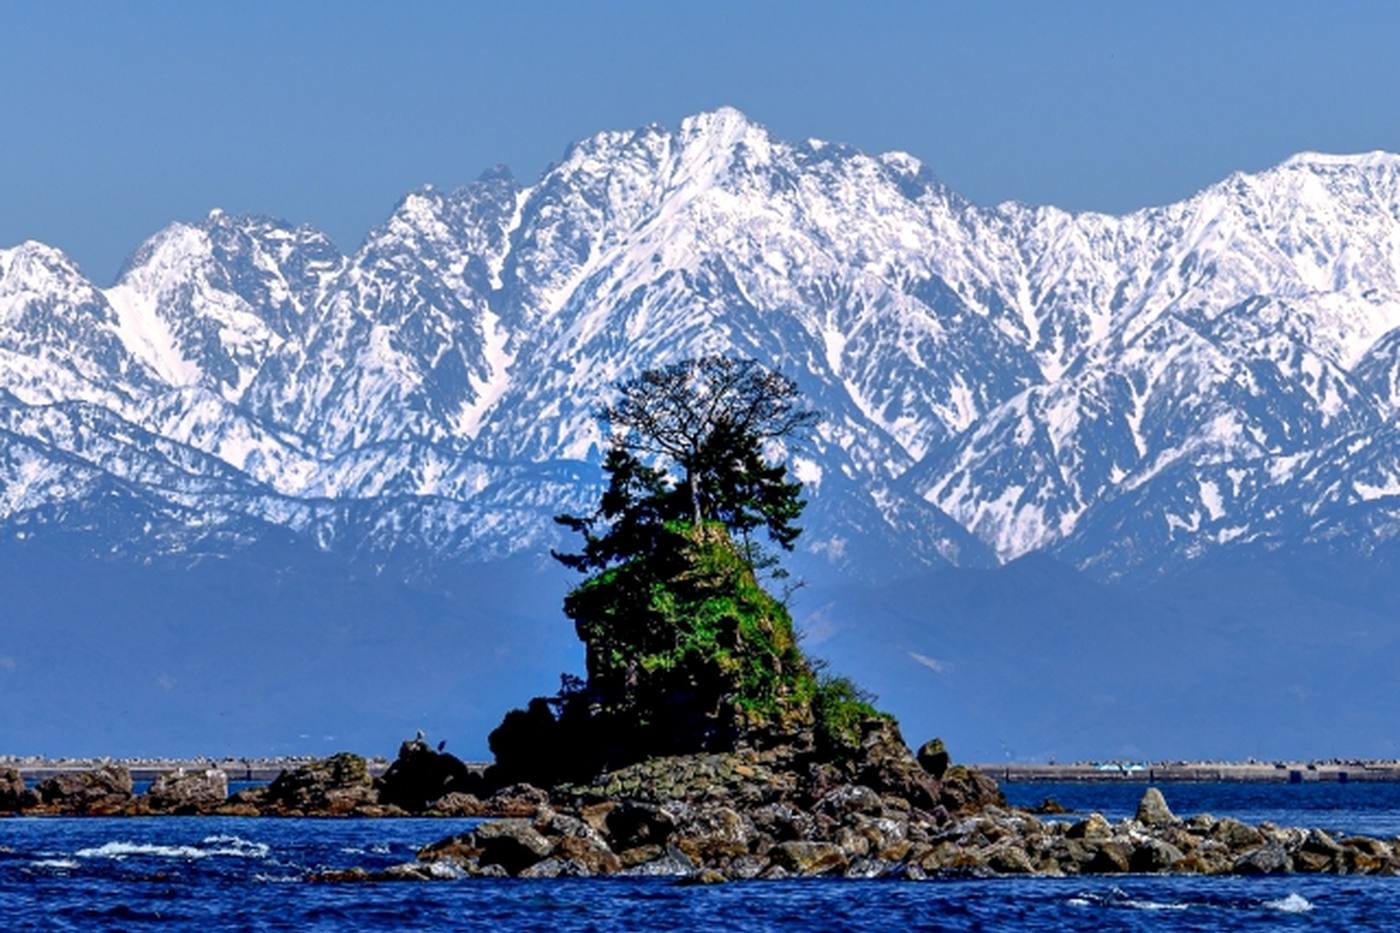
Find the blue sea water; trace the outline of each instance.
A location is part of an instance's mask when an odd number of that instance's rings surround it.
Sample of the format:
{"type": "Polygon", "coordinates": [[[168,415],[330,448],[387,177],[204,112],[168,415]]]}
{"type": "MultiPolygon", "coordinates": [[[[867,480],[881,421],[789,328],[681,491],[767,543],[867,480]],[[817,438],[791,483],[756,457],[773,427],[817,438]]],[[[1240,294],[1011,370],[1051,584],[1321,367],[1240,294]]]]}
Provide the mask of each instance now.
{"type": "MultiPolygon", "coordinates": [[[[1308,929],[1400,930],[1400,879],[1310,876],[1255,878],[1145,877],[905,882],[822,880],[681,887],[663,879],[526,881],[509,880],[331,885],[308,883],[307,875],[325,868],[379,868],[412,859],[418,846],[469,827],[472,820],[291,820],[192,818],[17,818],[0,820],[0,930],[128,931],[145,929],[250,930],[549,929],[556,932],[623,929],[787,930],[1131,930],[1236,931],[1308,929]]],[[[1400,826],[1400,785],[1193,785],[1164,785],[1168,801],[1181,813],[1204,811],[1256,821],[1316,825],[1388,837],[1400,826]]],[[[1115,818],[1131,811],[1144,785],[1010,785],[1005,788],[1013,803],[1036,803],[1048,794],[1075,808],[1100,810],[1115,818]]]]}

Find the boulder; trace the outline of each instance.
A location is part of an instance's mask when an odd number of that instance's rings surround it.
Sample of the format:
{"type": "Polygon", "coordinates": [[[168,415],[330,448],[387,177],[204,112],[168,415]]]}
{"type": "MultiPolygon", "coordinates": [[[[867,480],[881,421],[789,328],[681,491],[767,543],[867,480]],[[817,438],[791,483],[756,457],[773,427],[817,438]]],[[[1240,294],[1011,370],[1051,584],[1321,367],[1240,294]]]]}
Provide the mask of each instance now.
{"type": "Polygon", "coordinates": [[[219,769],[191,770],[180,769],[158,775],[144,797],[145,804],[152,810],[183,814],[205,813],[223,805],[228,798],[228,778],[226,773],[219,769]]]}
{"type": "Polygon", "coordinates": [[[36,789],[42,807],[52,812],[100,815],[109,815],[121,812],[133,802],[133,782],[129,770],[117,765],[107,764],[95,769],[63,773],[41,782],[36,789]]]}
{"type": "Polygon", "coordinates": [[[340,753],[327,758],[314,761],[290,771],[283,770],[267,789],[261,805],[273,811],[325,815],[346,815],[363,806],[375,805],[378,801],[365,758],[349,753],[340,753]]]}
{"type": "Polygon", "coordinates": [[[1211,838],[1222,843],[1228,848],[1235,851],[1250,849],[1258,846],[1264,842],[1264,835],[1257,829],[1232,818],[1227,817],[1217,821],[1210,831],[1211,838]]]}
{"type": "Polygon", "coordinates": [[[1129,872],[1131,865],[1131,851],[1126,843],[1110,839],[1095,840],[1093,856],[1083,870],[1087,873],[1096,874],[1112,874],[1129,872]]]}
{"type": "Polygon", "coordinates": [[[921,745],[916,756],[919,765],[935,778],[941,780],[951,763],[950,756],[941,738],[935,738],[921,745]]]}
{"type": "Polygon", "coordinates": [[[983,861],[986,867],[998,874],[1009,875],[1032,874],[1035,869],[1025,849],[1014,840],[1005,840],[985,852],[983,861]]]}
{"type": "Polygon", "coordinates": [[[897,724],[891,719],[884,717],[874,717],[861,722],[861,744],[849,765],[855,783],[864,785],[880,795],[889,794],[901,797],[915,807],[930,809],[940,802],[938,781],[920,765],[903,740],[897,724]]]}
{"type": "Polygon", "coordinates": [[[1130,870],[1139,873],[1156,873],[1169,871],[1185,857],[1180,849],[1161,839],[1155,838],[1148,838],[1141,841],[1133,851],[1130,860],[1130,870]]]}
{"type": "Polygon", "coordinates": [[[624,801],[607,813],[605,820],[608,839],[616,851],[649,844],[663,844],[676,827],[676,818],[672,813],[658,805],[636,801],[624,801]]]}
{"type": "Polygon", "coordinates": [[[560,839],[553,852],[554,857],[563,859],[579,867],[583,874],[590,876],[609,875],[622,871],[624,866],[620,858],[604,844],[586,836],[566,836],[560,839]]]}
{"type": "Polygon", "coordinates": [[[0,772],[0,813],[14,812],[35,806],[39,801],[38,795],[27,787],[20,773],[14,768],[2,768],[0,772]]]}
{"type": "Polygon", "coordinates": [[[513,784],[499,789],[483,802],[484,813],[494,816],[513,818],[532,818],[548,805],[550,798],[548,792],[529,784],[513,784]]]}
{"type": "Polygon", "coordinates": [[[995,781],[983,772],[963,766],[951,766],[940,783],[938,803],[951,813],[961,813],[974,812],[988,806],[1005,806],[1005,799],[995,781]]]}
{"type": "Polygon", "coordinates": [[[1259,874],[1278,874],[1290,872],[1292,868],[1290,858],[1283,846],[1276,843],[1266,843],[1242,855],[1234,862],[1233,869],[1235,873],[1252,875],[1259,874]]]}
{"type": "Polygon", "coordinates": [[[1030,809],[1031,813],[1042,815],[1061,815],[1071,812],[1055,798],[1047,796],[1041,803],[1030,809]]]}
{"type": "Polygon", "coordinates": [[[769,853],[772,864],[798,876],[812,876],[844,873],[848,865],[847,855],[836,844],[825,842],[792,841],[779,844],[769,853]]]}
{"type": "Polygon", "coordinates": [[[1145,792],[1138,805],[1135,817],[1137,821],[1148,827],[1157,828],[1174,825],[1180,822],[1168,806],[1161,791],[1155,787],[1149,787],[1145,792]]]}
{"type": "Polygon", "coordinates": [[[705,868],[697,871],[690,875],[680,878],[677,883],[681,885],[709,885],[726,883],[729,879],[725,874],[715,869],[705,868]]]}
{"type": "Polygon", "coordinates": [[[444,838],[421,848],[417,853],[417,858],[422,861],[434,861],[449,860],[462,864],[476,861],[482,853],[474,833],[465,833],[444,838]]]}
{"type": "Polygon", "coordinates": [[[1338,844],[1343,848],[1343,858],[1348,872],[1355,874],[1371,874],[1390,873],[1394,870],[1395,861],[1388,845],[1380,840],[1362,836],[1353,836],[1341,839],[1338,844]]]}
{"type": "Polygon", "coordinates": [[[587,877],[589,873],[580,865],[570,860],[551,856],[527,867],[519,872],[519,877],[529,879],[542,879],[587,877]]]}
{"type": "Polygon", "coordinates": [[[726,861],[748,854],[756,833],[752,823],[730,806],[705,806],[695,808],[679,817],[673,836],[674,844],[689,857],[702,864],[726,861]]]}
{"type": "Polygon", "coordinates": [[[753,809],[747,814],[753,823],[756,830],[778,841],[788,841],[808,838],[815,832],[815,822],[811,814],[793,805],[786,803],[772,803],[753,809]]]}
{"type": "Polygon", "coordinates": [[[462,792],[453,792],[428,803],[424,811],[425,815],[440,817],[475,817],[484,815],[486,811],[485,804],[474,795],[462,792]]]}
{"type": "Polygon", "coordinates": [[[429,804],[453,793],[468,794],[481,790],[482,779],[472,773],[461,760],[450,754],[434,750],[420,737],[402,743],[396,759],[376,783],[380,802],[399,806],[413,814],[429,809],[429,804]]]}
{"type": "Polygon", "coordinates": [[[1066,832],[1066,836],[1071,839],[1084,839],[1107,838],[1112,834],[1112,827],[1101,813],[1094,812],[1070,826],[1066,832]]]}
{"type": "Polygon", "coordinates": [[[482,865],[499,864],[511,875],[518,875],[527,868],[549,856],[555,847],[525,819],[512,818],[492,821],[477,828],[473,834],[476,847],[480,849],[479,861],[482,865]]]}
{"type": "Polygon", "coordinates": [[[655,849],[658,854],[653,858],[641,862],[623,857],[624,864],[628,866],[621,874],[630,877],[681,877],[692,873],[697,867],[691,859],[674,846],[656,847],[641,847],[646,850],[655,849]]]}
{"type": "Polygon", "coordinates": [[[853,814],[879,814],[884,810],[884,804],[880,795],[870,788],[860,785],[842,785],[830,791],[815,804],[813,811],[840,821],[853,814]]]}

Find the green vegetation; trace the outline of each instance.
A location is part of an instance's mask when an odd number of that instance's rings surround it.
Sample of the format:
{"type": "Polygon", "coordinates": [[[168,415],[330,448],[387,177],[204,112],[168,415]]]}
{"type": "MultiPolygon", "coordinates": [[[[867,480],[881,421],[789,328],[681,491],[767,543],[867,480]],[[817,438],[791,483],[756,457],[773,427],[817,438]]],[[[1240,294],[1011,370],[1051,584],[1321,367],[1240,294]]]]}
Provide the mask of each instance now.
{"type": "Polygon", "coordinates": [[[748,562],[722,525],[710,522],[697,531],[685,523],[666,524],[652,551],[598,573],[574,590],[565,600],[565,610],[587,648],[587,690],[592,701],[608,711],[628,712],[640,726],[667,720],[677,694],[685,695],[689,716],[702,715],[721,733],[776,723],[795,726],[815,689],[815,680],[798,647],[790,614],[759,585],[748,562]]]}
{"type": "Polygon", "coordinates": [[[873,718],[890,718],[874,707],[875,696],[868,691],[861,689],[850,678],[828,675],[823,672],[818,678],[812,705],[818,744],[823,750],[837,757],[853,752],[861,746],[861,723],[873,718]]]}
{"type": "Polygon", "coordinates": [[[764,456],[765,443],[798,439],[817,417],[802,406],[794,383],[751,362],[709,357],[654,370],[618,387],[623,400],[601,413],[616,442],[603,464],[608,481],[595,513],[557,519],[584,538],[581,552],[555,555],[563,564],[590,575],[565,598],[564,609],[586,647],[587,679],[564,677],[560,694],[511,712],[490,738],[499,781],[582,777],[649,756],[791,741],[805,734],[821,752],[839,757],[860,748],[862,722],[878,715],[869,696],[844,678],[819,677],[800,649],[790,614],[760,583],[756,573],[776,563],[755,541],[758,533],[783,550],[792,549],[804,503],[784,464],[764,456]]]}

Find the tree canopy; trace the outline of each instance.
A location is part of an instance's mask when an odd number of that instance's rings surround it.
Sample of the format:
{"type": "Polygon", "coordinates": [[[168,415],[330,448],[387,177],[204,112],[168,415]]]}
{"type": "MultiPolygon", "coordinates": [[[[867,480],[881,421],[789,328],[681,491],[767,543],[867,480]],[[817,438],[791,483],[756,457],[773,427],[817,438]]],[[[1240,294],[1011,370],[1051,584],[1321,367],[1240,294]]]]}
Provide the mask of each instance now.
{"type": "Polygon", "coordinates": [[[789,480],[786,465],[769,461],[763,448],[773,440],[805,438],[819,417],[805,405],[794,381],[751,360],[709,355],[649,370],[617,385],[618,400],[600,410],[599,415],[613,442],[603,465],[609,483],[594,514],[583,516],[559,516],[557,520],[586,538],[581,554],[555,555],[566,565],[587,572],[654,550],[667,523],[688,521],[696,529],[708,521],[719,523],[743,542],[752,559],[751,535],[760,528],[779,546],[790,551],[800,531],[795,523],[804,508],[800,483],[789,480]]]}

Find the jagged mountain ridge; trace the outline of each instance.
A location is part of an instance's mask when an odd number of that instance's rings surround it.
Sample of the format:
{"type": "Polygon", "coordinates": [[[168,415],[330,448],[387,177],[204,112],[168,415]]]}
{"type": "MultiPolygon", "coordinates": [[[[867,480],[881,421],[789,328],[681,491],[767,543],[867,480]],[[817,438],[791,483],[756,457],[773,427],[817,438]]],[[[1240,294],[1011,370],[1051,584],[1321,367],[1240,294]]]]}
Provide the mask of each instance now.
{"type": "Polygon", "coordinates": [[[0,427],[7,439],[0,480],[0,521],[13,528],[60,523],[99,487],[132,490],[128,549],[158,526],[164,551],[209,538],[211,526],[281,529],[387,562],[397,550],[461,561],[541,547],[553,539],[548,515],[587,501],[602,440],[590,415],[611,382],[659,361],[709,351],[749,354],[790,372],[827,416],[816,443],[792,454],[812,496],[806,557],[858,573],[895,573],[948,562],[975,566],[1046,550],[1104,577],[1160,570],[1219,549],[1330,540],[1365,550],[1389,541],[1400,466],[1394,423],[1400,395],[1400,157],[1300,155],[1257,175],[1237,174],[1180,203],[1114,217],[1008,203],[984,208],[959,197],[907,154],[868,155],[828,142],[783,143],[735,110],[723,109],[665,127],[603,133],[577,144],[528,187],[499,170],[456,192],[414,191],[348,256],[311,228],[215,212],[199,224],[174,224],[139,248],[112,288],[97,289],[60,252],[33,242],[0,252],[0,427]]]}

